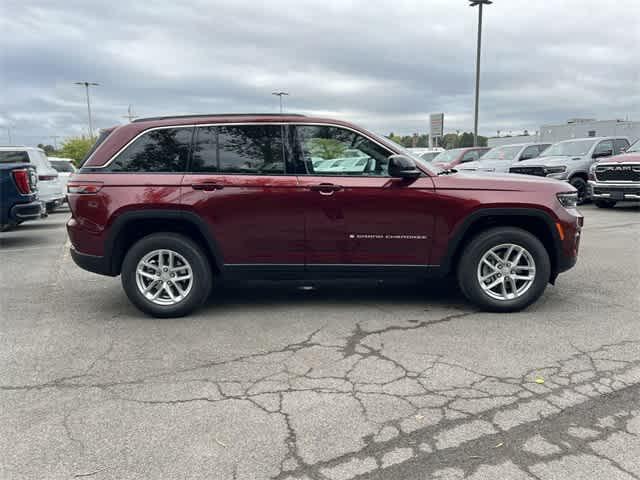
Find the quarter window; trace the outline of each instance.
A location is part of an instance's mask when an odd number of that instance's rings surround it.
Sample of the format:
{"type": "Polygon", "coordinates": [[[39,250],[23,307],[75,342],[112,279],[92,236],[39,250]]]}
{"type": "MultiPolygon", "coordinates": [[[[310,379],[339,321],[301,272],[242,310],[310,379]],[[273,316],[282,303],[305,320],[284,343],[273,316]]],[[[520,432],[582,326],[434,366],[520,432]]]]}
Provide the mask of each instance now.
{"type": "Polygon", "coordinates": [[[261,175],[283,174],[285,170],[285,156],[282,131],[284,127],[277,125],[246,125],[238,126],[201,127],[197,129],[197,135],[192,159],[191,172],[211,172],[225,174],[252,174],[261,175]]]}
{"type": "Polygon", "coordinates": [[[388,157],[392,154],[384,148],[363,136],[354,132],[343,128],[330,126],[297,126],[297,134],[300,148],[299,157],[304,165],[296,170],[312,175],[335,176],[388,176],[388,157]]]}
{"type": "Polygon", "coordinates": [[[110,171],[121,172],[183,172],[188,158],[193,128],[169,128],[149,131],[136,140],[117,156],[110,166],[110,171]]]}

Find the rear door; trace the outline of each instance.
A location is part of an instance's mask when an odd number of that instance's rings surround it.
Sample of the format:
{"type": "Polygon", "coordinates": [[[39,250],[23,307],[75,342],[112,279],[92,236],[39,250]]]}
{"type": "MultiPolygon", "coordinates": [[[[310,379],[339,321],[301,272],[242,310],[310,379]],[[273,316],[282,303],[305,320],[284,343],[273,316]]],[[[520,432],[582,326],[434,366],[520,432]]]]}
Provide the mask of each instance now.
{"type": "Polygon", "coordinates": [[[306,260],[308,270],[365,269],[395,266],[403,267],[422,266],[427,264],[431,246],[434,218],[429,202],[433,195],[433,183],[428,176],[412,181],[389,177],[387,169],[388,157],[394,153],[375,141],[347,128],[323,125],[297,125],[296,130],[296,154],[300,167],[299,182],[304,191],[303,200],[307,251],[306,260]]]}
{"type": "Polygon", "coordinates": [[[299,192],[296,175],[288,172],[286,165],[290,148],[287,139],[287,126],[278,124],[200,126],[196,128],[192,157],[189,169],[183,179],[182,202],[185,208],[194,212],[206,221],[218,245],[226,269],[233,270],[271,269],[304,267],[304,217],[302,206],[295,200],[299,192]]]}

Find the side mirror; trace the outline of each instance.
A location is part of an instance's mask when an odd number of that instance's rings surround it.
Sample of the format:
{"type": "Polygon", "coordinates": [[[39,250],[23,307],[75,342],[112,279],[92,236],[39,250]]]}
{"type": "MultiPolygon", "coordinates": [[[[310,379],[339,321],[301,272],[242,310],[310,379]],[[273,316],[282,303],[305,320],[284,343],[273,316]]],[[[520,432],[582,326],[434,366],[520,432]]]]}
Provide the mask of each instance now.
{"type": "Polygon", "coordinates": [[[607,149],[607,150],[596,151],[593,153],[592,158],[596,158],[612,156],[613,155],[613,151],[611,149],[607,149]]]}
{"type": "Polygon", "coordinates": [[[395,177],[409,179],[416,179],[423,173],[418,169],[414,160],[407,156],[403,155],[393,155],[389,157],[388,170],[390,176],[395,177]]]}

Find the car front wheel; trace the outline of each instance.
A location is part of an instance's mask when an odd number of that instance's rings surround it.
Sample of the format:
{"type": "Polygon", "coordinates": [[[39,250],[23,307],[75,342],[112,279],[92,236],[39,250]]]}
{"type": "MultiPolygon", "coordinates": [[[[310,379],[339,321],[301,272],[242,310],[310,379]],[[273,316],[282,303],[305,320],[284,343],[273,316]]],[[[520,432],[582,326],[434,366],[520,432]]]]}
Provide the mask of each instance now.
{"type": "Polygon", "coordinates": [[[532,234],[522,229],[510,227],[497,227],[481,233],[467,244],[458,266],[458,282],[463,293],[471,302],[488,311],[505,312],[519,311],[534,302],[542,295],[550,278],[551,267],[549,256],[543,244],[532,234]]]}
{"type": "Polygon", "coordinates": [[[157,233],[143,238],[134,244],[127,253],[122,264],[121,279],[124,290],[131,302],[144,312],[156,317],[177,317],[187,315],[204,303],[210,293],[212,282],[211,270],[206,256],[200,247],[188,238],[181,235],[170,233],[157,233]]]}
{"type": "Polygon", "coordinates": [[[586,202],[588,195],[588,184],[583,178],[579,177],[575,177],[570,180],[570,184],[577,190],[578,198],[578,205],[584,204],[586,202]]]}

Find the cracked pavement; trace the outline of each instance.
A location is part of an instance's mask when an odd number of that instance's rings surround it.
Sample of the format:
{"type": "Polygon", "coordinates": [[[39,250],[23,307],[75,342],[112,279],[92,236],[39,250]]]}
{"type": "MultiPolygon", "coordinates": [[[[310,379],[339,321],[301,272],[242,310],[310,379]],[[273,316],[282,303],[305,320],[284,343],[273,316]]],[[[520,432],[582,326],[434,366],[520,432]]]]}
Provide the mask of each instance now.
{"type": "Polygon", "coordinates": [[[321,480],[376,479],[640,479],[640,252],[636,243],[640,232],[640,211],[629,206],[607,211],[586,205],[580,262],[526,312],[504,315],[477,312],[444,282],[414,283],[342,282],[316,285],[315,291],[301,291],[293,284],[254,283],[218,286],[210,304],[189,318],[162,320],[145,317],[128,303],[117,278],[100,277],[78,269],[67,254],[64,211],[0,235],[1,276],[0,363],[0,478],[95,479],[168,478],[321,480]]]}

